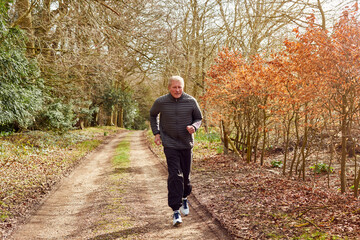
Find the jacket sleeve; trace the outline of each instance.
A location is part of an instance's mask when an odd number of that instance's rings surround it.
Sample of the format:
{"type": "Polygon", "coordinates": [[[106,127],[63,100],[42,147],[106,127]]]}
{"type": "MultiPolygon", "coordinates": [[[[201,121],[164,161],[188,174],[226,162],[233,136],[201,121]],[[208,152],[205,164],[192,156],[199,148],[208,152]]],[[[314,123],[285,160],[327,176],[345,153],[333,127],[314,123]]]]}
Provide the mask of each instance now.
{"type": "Polygon", "coordinates": [[[200,128],[202,121],[202,113],[200,108],[196,100],[195,99],[195,104],[193,112],[193,121],[192,125],[195,129],[196,130],[200,128]]]}
{"type": "Polygon", "coordinates": [[[152,131],[154,135],[159,134],[160,134],[159,123],[159,118],[158,118],[160,111],[160,107],[158,101],[156,100],[150,110],[150,123],[152,131]]]}

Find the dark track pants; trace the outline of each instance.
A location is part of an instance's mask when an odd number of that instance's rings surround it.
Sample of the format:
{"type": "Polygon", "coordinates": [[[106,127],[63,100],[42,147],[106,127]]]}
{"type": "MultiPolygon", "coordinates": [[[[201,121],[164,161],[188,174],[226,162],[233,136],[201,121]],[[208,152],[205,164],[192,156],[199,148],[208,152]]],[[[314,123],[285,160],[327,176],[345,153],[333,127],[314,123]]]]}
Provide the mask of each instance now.
{"type": "Polygon", "coordinates": [[[187,197],[191,193],[192,187],[190,183],[190,174],[192,159],[192,149],[178,150],[176,149],[164,148],[164,152],[166,157],[168,169],[168,204],[174,211],[179,209],[182,204],[182,198],[187,197]]]}

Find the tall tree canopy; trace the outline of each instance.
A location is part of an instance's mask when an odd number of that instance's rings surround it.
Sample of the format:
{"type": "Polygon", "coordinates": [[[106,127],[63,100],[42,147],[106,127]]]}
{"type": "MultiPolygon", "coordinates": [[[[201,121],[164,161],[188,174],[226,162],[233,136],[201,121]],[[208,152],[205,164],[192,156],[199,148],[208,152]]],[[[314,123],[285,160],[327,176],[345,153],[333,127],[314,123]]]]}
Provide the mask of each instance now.
{"type": "MultiPolygon", "coordinates": [[[[80,126],[108,124],[134,128],[145,128],[150,105],[155,96],[166,93],[166,81],[170,75],[182,75],[186,81],[185,90],[196,97],[201,96],[206,88],[205,77],[209,68],[214,62],[217,52],[225,46],[232,50],[237,50],[247,60],[266,49],[268,57],[271,51],[278,51],[283,47],[281,43],[285,37],[294,38],[291,29],[295,26],[305,29],[308,15],[313,12],[322,20],[318,24],[326,30],[335,17],[336,11],[353,0],[343,1],[334,7],[333,1],[325,0],[292,1],[242,0],[231,1],[223,0],[180,0],[176,1],[154,0],[144,1],[76,0],[7,0],[1,2],[2,12],[10,16],[2,21],[2,31],[12,32],[20,28],[26,37],[18,47],[24,54],[25,60],[29,62],[29,79],[37,78],[38,85],[32,85],[37,89],[42,88],[38,94],[47,97],[34,97],[38,102],[31,108],[24,102],[19,113],[34,120],[33,128],[61,126],[71,126],[75,122],[80,126]],[[59,119],[68,120],[60,125],[56,124],[59,119]],[[51,116],[45,112],[53,112],[51,116]]],[[[9,118],[6,123],[19,125],[9,118]]],[[[8,82],[11,76],[2,75],[8,82]]],[[[10,41],[10,35],[4,34],[5,38],[10,41]]],[[[24,127],[30,122],[24,120],[24,127]]]]}

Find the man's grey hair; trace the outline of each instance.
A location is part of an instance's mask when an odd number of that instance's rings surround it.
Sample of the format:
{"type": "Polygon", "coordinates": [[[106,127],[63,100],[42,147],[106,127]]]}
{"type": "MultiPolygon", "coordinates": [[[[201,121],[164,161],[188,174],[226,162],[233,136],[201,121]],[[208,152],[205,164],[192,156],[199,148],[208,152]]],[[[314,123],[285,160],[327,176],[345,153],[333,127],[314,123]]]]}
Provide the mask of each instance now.
{"type": "Polygon", "coordinates": [[[179,81],[181,84],[183,88],[184,86],[184,79],[182,77],[178,76],[173,76],[169,78],[168,83],[168,87],[171,86],[172,82],[175,81],[179,81]]]}

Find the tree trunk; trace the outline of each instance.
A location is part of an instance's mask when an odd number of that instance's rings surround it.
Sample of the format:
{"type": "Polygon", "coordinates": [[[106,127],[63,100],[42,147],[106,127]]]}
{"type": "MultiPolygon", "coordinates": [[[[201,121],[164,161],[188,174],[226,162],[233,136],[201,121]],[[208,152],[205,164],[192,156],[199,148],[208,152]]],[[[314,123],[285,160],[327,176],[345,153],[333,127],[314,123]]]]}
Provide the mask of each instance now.
{"type": "MultiPolygon", "coordinates": [[[[298,116],[295,112],[295,124],[294,122],[295,128],[295,132],[297,141],[295,145],[293,157],[290,168],[289,176],[292,176],[293,168],[296,161],[298,148],[300,140],[299,138],[298,123],[298,116]]],[[[296,172],[295,173],[296,175],[296,172]]]]}
{"type": "Polygon", "coordinates": [[[286,175],[287,160],[288,154],[289,143],[291,127],[291,123],[294,116],[293,114],[288,120],[287,118],[287,123],[285,126],[285,146],[284,153],[283,170],[283,175],[286,175]]]}
{"type": "Polygon", "coordinates": [[[20,28],[25,30],[27,34],[28,39],[27,44],[27,51],[30,56],[33,56],[35,53],[34,48],[35,50],[34,43],[33,31],[32,22],[31,11],[34,6],[34,5],[30,6],[29,0],[17,0],[15,6],[15,11],[18,15],[18,16],[16,20],[13,25],[18,25],[20,28]]]}
{"type": "Polygon", "coordinates": [[[251,136],[250,132],[251,132],[250,128],[251,124],[250,120],[250,116],[248,116],[249,118],[247,122],[247,136],[246,140],[247,139],[246,143],[247,147],[246,148],[247,158],[246,156],[247,163],[250,163],[251,161],[252,148],[251,145],[251,136]]]}
{"type": "Polygon", "coordinates": [[[123,118],[124,110],[121,106],[118,112],[118,127],[124,128],[124,120],[123,118]]]}
{"type": "MultiPolygon", "coordinates": [[[[346,161],[347,157],[346,152],[346,131],[347,133],[346,124],[346,116],[344,116],[342,117],[341,134],[342,132],[341,141],[341,172],[340,176],[341,184],[341,192],[344,193],[346,192],[346,172],[345,174],[346,168],[346,161]]],[[[345,111],[345,106],[343,106],[343,111],[345,111]]]]}
{"type": "Polygon", "coordinates": [[[51,4],[51,0],[43,0],[43,1],[40,14],[40,19],[35,27],[34,35],[37,40],[36,49],[37,54],[40,53],[47,58],[48,61],[52,61],[52,57],[54,54],[52,50],[50,48],[50,43],[48,35],[48,32],[52,25],[51,24],[51,8],[50,10],[51,4]]]}
{"type": "Polygon", "coordinates": [[[309,115],[305,114],[304,127],[304,135],[302,143],[301,151],[302,161],[302,179],[305,180],[305,176],[306,162],[306,158],[305,149],[307,145],[308,137],[308,128],[307,124],[308,116],[309,115]]]}
{"type": "Polygon", "coordinates": [[[261,154],[260,163],[261,167],[263,165],[265,152],[266,144],[266,139],[267,141],[266,137],[267,133],[266,128],[267,130],[266,122],[267,116],[266,111],[267,110],[263,109],[263,121],[262,125],[263,129],[263,138],[261,154]]]}
{"type": "Polygon", "coordinates": [[[117,109],[115,112],[114,110],[113,120],[114,126],[118,126],[118,116],[119,112],[117,109]]]}
{"type": "Polygon", "coordinates": [[[228,135],[226,127],[223,120],[221,122],[222,135],[223,135],[222,137],[224,149],[224,154],[228,154],[229,146],[228,138],[229,140],[228,136],[227,138],[228,135]]]}
{"type": "Polygon", "coordinates": [[[358,195],[359,188],[360,176],[360,169],[359,169],[357,174],[357,178],[355,173],[354,188],[354,197],[356,197],[357,199],[358,195]]]}
{"type": "Polygon", "coordinates": [[[254,151],[254,164],[257,160],[257,153],[260,136],[260,134],[257,130],[256,132],[256,135],[254,145],[253,143],[254,151]]]}

